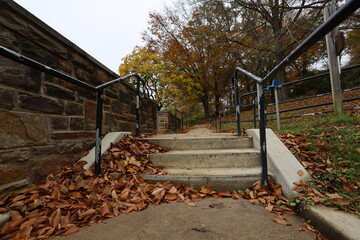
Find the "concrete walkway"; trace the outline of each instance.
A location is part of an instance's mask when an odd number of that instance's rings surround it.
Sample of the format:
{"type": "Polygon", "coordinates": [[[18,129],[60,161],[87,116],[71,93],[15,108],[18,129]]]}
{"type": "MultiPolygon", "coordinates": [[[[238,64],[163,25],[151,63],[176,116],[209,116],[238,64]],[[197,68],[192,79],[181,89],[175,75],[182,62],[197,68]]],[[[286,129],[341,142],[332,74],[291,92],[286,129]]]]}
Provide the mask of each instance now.
{"type": "Polygon", "coordinates": [[[190,240],[202,239],[205,240],[230,240],[235,239],[258,240],[271,239],[288,240],[292,239],[297,240],[311,240],[315,239],[315,235],[311,233],[303,231],[299,231],[302,225],[305,221],[297,216],[284,216],[292,225],[286,226],[275,223],[272,219],[275,215],[268,212],[262,207],[250,204],[247,200],[218,199],[210,198],[196,203],[197,207],[189,207],[185,203],[167,204],[162,204],[155,207],[150,207],[140,212],[135,212],[129,215],[123,214],[117,217],[108,220],[104,223],[93,224],[88,227],[80,229],[78,233],[68,236],[59,238],[59,240],[84,240],[99,239],[108,240],[112,239],[121,240],[190,240]]]}
{"type": "MultiPolygon", "coordinates": [[[[162,204],[155,207],[150,207],[140,212],[135,212],[130,215],[122,214],[103,223],[94,224],[88,227],[80,229],[78,233],[59,239],[115,239],[123,240],[139,239],[150,240],[167,239],[178,240],[187,239],[266,239],[270,238],[279,239],[315,239],[315,235],[308,232],[300,231],[301,227],[305,220],[299,216],[283,216],[293,225],[289,226],[279,225],[272,220],[275,214],[270,213],[261,206],[250,204],[247,200],[217,199],[211,198],[196,203],[197,207],[190,207],[184,203],[170,204],[162,204]]],[[[321,206],[306,206],[301,215],[315,225],[329,239],[343,239],[356,240],[360,235],[360,218],[354,215],[321,206]]],[[[194,129],[185,134],[170,134],[153,136],[155,138],[186,138],[191,137],[198,138],[216,136],[204,125],[194,129]]],[[[232,136],[232,133],[221,133],[225,136],[232,136]]]]}
{"type": "MultiPolygon", "coordinates": [[[[59,239],[112,239],[127,240],[136,239],[153,240],[170,239],[174,240],[203,239],[266,239],[270,238],[279,239],[314,239],[315,235],[309,232],[299,231],[305,220],[298,216],[284,216],[292,225],[286,226],[275,223],[272,219],[275,215],[269,212],[260,206],[251,204],[246,200],[218,199],[210,198],[196,203],[197,207],[189,207],[186,203],[166,204],[162,204],[155,207],[152,206],[140,212],[135,212],[131,215],[121,214],[120,216],[107,220],[106,224],[102,223],[94,224],[86,228],[80,229],[78,233],[59,239]]],[[[191,130],[185,134],[166,134],[154,136],[154,138],[167,138],[205,137],[215,136],[212,132],[204,126],[198,126],[201,127],[191,130]]],[[[224,136],[231,136],[234,134],[223,133],[224,136]]]]}

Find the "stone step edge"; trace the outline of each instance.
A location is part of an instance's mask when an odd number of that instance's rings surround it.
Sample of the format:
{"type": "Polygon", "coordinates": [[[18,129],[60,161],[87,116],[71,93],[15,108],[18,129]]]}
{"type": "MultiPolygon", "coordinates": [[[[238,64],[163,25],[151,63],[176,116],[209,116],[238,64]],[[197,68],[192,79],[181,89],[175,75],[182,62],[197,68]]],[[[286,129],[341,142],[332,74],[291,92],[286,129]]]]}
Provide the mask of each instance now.
{"type": "MultiPolygon", "coordinates": [[[[111,132],[106,134],[103,138],[101,142],[101,154],[103,154],[110,148],[112,143],[116,143],[125,136],[133,134],[130,132],[111,132]]],[[[95,147],[93,147],[86,156],[82,157],[79,161],[84,161],[88,162],[82,167],[86,170],[87,170],[94,164],[95,160],[95,147]]],[[[7,214],[0,214],[0,227],[1,227],[11,220],[11,217],[9,213],[5,213],[7,214]]]]}
{"type": "MultiPolygon", "coordinates": [[[[182,176],[191,175],[214,176],[237,176],[252,175],[256,175],[260,174],[261,176],[261,167],[251,167],[247,168],[165,168],[163,170],[169,173],[166,175],[184,175],[182,176]],[[218,172],[225,172],[228,171],[228,173],[226,174],[221,174],[218,172]],[[195,173],[197,172],[202,172],[200,173],[195,173]]],[[[269,170],[269,175],[273,175],[272,174],[269,170]]]]}
{"type": "Polygon", "coordinates": [[[260,154],[260,151],[254,148],[244,148],[240,149],[206,149],[186,150],[171,150],[164,153],[155,153],[147,154],[147,156],[166,155],[216,155],[233,154],[252,153],[256,153],[260,154]]]}
{"type": "Polygon", "coordinates": [[[253,138],[250,136],[215,136],[203,137],[187,136],[183,136],[181,137],[165,137],[159,138],[155,137],[151,138],[136,138],[133,140],[142,141],[149,141],[156,140],[154,141],[161,140],[203,140],[222,139],[239,139],[250,140],[253,138]]]}

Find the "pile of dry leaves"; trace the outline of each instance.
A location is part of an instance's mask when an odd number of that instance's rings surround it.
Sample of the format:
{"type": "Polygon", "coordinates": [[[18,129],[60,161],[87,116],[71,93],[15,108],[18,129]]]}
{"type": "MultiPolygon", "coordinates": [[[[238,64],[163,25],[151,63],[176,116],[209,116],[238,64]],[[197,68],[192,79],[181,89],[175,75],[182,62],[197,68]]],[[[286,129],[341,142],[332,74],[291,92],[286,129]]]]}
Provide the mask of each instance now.
{"type": "MultiPolygon", "coordinates": [[[[143,210],[150,205],[156,205],[162,203],[184,202],[191,206],[196,206],[195,202],[208,197],[222,198],[227,197],[235,199],[245,198],[254,204],[261,204],[269,211],[278,214],[272,219],[277,223],[285,225],[291,224],[280,214],[294,214],[293,210],[288,206],[288,201],[282,194],[280,186],[271,182],[268,186],[262,188],[258,182],[250,189],[240,193],[231,193],[227,191],[217,192],[213,191],[208,187],[204,187],[199,191],[186,187],[182,184],[162,183],[147,183],[141,178],[140,174],[166,174],[162,169],[153,165],[143,156],[143,154],[164,152],[162,148],[139,141],[135,141],[132,137],[128,137],[113,146],[102,158],[102,174],[98,176],[93,174],[93,169],[84,171],[82,166],[86,162],[78,162],[73,168],[67,167],[53,175],[49,175],[44,183],[37,185],[16,193],[9,193],[0,200],[0,214],[9,212],[12,220],[8,222],[0,229],[0,238],[5,239],[17,238],[22,239],[42,239],[62,235],[69,235],[78,231],[80,227],[86,226],[90,223],[96,223],[123,213],[130,213],[143,210]]],[[[304,226],[304,230],[317,231],[308,226],[304,226]]]]}
{"type": "Polygon", "coordinates": [[[358,191],[359,187],[358,182],[347,178],[344,176],[340,178],[341,182],[336,181],[336,184],[330,181],[321,179],[317,176],[327,175],[336,167],[341,167],[346,171],[346,162],[341,162],[333,163],[329,160],[329,156],[327,154],[328,150],[328,145],[325,141],[321,141],[321,138],[328,133],[322,133],[321,135],[315,136],[305,136],[305,134],[278,134],[279,137],[291,152],[292,151],[312,177],[314,184],[311,184],[296,182],[294,190],[302,194],[297,198],[315,204],[323,203],[324,204],[335,206],[340,209],[349,212],[355,213],[356,207],[354,203],[359,202],[360,199],[350,199],[349,197],[345,198],[336,193],[339,189],[337,187],[341,188],[348,192],[354,191],[358,191]],[[311,151],[309,146],[313,144],[305,139],[313,138],[315,145],[318,150],[317,152],[311,151]],[[322,194],[319,189],[322,189],[322,194]]]}

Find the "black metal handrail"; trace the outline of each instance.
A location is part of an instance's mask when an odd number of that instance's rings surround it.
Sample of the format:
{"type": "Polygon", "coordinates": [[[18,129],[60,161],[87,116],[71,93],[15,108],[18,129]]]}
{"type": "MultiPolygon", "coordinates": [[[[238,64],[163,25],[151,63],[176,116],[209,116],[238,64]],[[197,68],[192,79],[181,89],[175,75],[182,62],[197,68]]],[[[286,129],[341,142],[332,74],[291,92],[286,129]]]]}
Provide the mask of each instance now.
{"type": "MultiPolygon", "coordinates": [[[[20,54],[0,45],[0,55],[22,64],[38,70],[71,83],[87,89],[97,93],[96,120],[96,128],[95,151],[95,174],[100,174],[101,170],[101,147],[102,125],[103,101],[103,90],[106,88],[118,83],[134,77],[136,78],[136,134],[138,137],[140,134],[140,98],[141,94],[140,89],[141,82],[145,86],[145,81],[137,74],[130,74],[110,81],[97,86],[92,85],[77,79],[59,71],[36,61],[32,59],[20,54]]],[[[145,98],[145,90],[143,87],[143,94],[145,98]]]]}
{"type": "Polygon", "coordinates": [[[287,56],[276,66],[263,78],[261,78],[251,73],[240,67],[235,67],[232,84],[233,92],[235,92],[235,98],[236,104],[238,135],[240,132],[240,102],[238,88],[238,72],[241,72],[257,82],[257,87],[258,101],[259,107],[260,127],[260,145],[262,168],[262,176],[261,181],[263,185],[267,185],[268,178],[267,165],[267,155],[266,138],[265,129],[266,125],[265,120],[265,105],[263,93],[263,85],[267,82],[273,80],[277,74],[294,61],[303,53],[316,43],[334,28],[354,12],[360,7],[360,0],[350,0],[345,4],[332,15],[322,24],[307,38],[287,56]]]}

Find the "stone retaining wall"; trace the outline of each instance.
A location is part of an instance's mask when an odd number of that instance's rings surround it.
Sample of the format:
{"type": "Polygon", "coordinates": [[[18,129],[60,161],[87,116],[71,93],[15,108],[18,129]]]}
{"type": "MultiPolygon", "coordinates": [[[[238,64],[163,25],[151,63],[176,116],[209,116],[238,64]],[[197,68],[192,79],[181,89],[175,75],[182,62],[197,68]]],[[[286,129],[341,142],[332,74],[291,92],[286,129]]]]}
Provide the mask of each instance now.
{"type": "MultiPolygon", "coordinates": [[[[96,97],[95,93],[25,66],[0,56],[0,191],[5,184],[13,183],[15,184],[41,181],[49,173],[61,168],[78,160],[82,152],[88,150],[93,146],[95,135],[96,97]]],[[[97,85],[114,79],[119,76],[107,68],[78,47],[11,0],[0,0],[0,44],[19,53],[93,85],[97,85]]],[[[135,132],[136,109],[135,100],[136,91],[131,85],[121,83],[105,90],[103,121],[103,133],[114,131],[130,131],[135,132]]],[[[142,133],[156,134],[156,104],[148,99],[141,99],[141,129],[142,133]]]]}
{"type": "Polygon", "coordinates": [[[177,132],[181,127],[181,120],[175,116],[171,113],[167,111],[158,111],[157,114],[157,131],[159,134],[177,132]]]}

